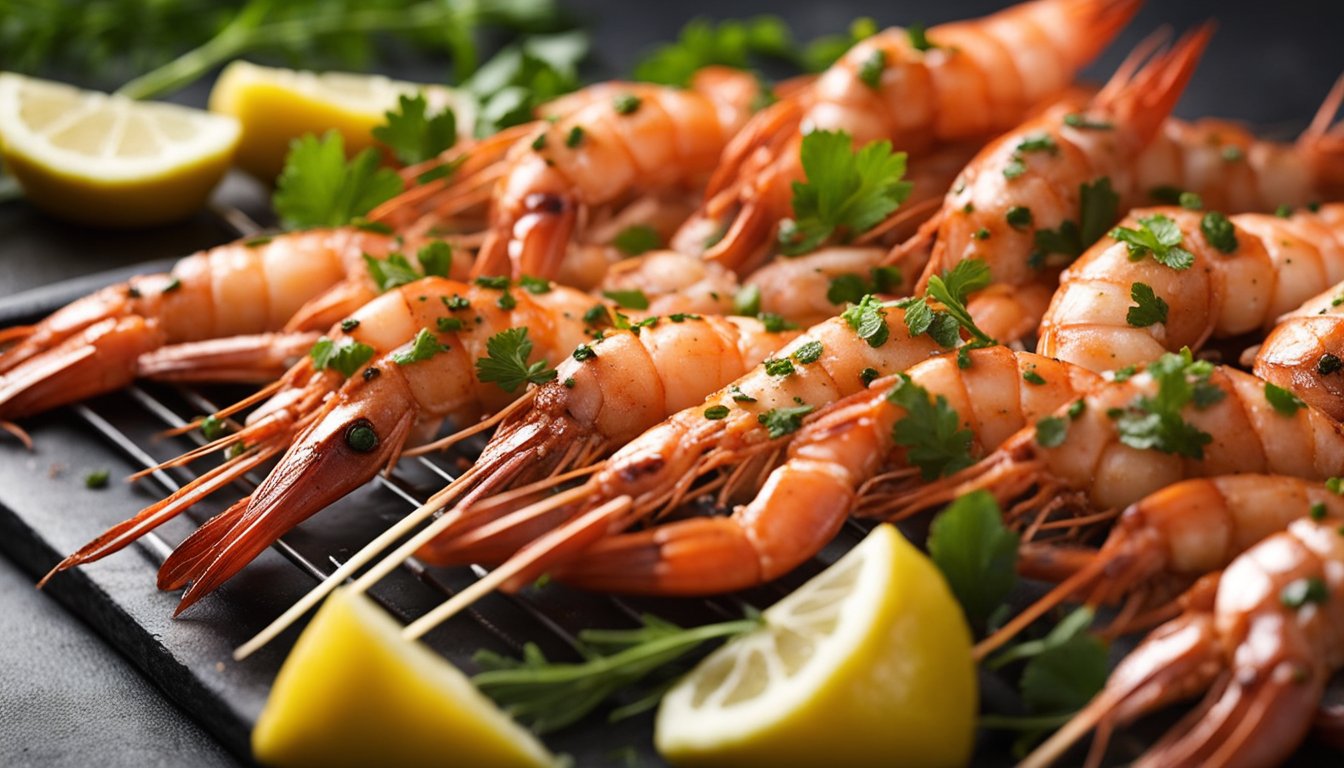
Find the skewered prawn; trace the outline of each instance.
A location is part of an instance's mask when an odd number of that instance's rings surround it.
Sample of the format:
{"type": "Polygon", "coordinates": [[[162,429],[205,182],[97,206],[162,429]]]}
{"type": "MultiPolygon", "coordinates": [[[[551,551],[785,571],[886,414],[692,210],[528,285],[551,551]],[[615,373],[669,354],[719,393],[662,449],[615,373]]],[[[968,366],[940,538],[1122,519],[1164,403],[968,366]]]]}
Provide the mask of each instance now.
{"type": "Polygon", "coordinates": [[[1168,240],[1193,255],[1193,264],[1179,269],[1160,263],[1150,250],[1136,249],[1117,239],[1106,237],[1063,273],[1060,286],[1041,325],[1038,352],[1102,371],[1141,363],[1186,346],[1197,348],[1210,338],[1225,338],[1273,327],[1281,314],[1301,304],[1305,299],[1344,278],[1344,205],[1329,205],[1317,212],[1300,211],[1288,218],[1261,214],[1224,215],[1170,208],[1133,211],[1121,226],[1136,231],[1158,226],[1175,233],[1168,240]],[[1139,316],[1138,292],[1150,291],[1143,304],[1158,304],[1161,315],[1139,316]]]}
{"type": "MultiPolygon", "coordinates": [[[[783,575],[815,555],[841,529],[864,485],[880,471],[911,467],[903,449],[893,443],[893,429],[907,413],[889,397],[892,386],[911,387],[923,398],[944,400],[958,415],[971,455],[981,455],[1021,428],[1073,399],[1097,381],[1097,377],[1081,369],[1028,353],[993,347],[968,352],[969,367],[961,367],[952,353],[919,363],[899,380],[889,379],[831,406],[790,440],[787,459],[770,473],[755,497],[728,516],[699,517],[656,525],[638,532],[606,536],[569,561],[550,564],[552,576],[583,588],[630,593],[701,595],[751,587],[783,575]]],[[[605,488],[590,504],[610,496],[605,488]]]]}
{"type": "Polygon", "coordinates": [[[875,496],[868,501],[876,513],[896,519],[941,504],[967,492],[984,487],[1006,503],[1032,490],[1030,497],[1008,508],[1009,519],[1033,532],[1053,510],[1076,507],[1093,510],[1119,510],[1162,488],[1186,478],[1255,472],[1324,480],[1344,466],[1344,427],[1313,407],[1271,398],[1264,381],[1227,367],[1191,362],[1189,354],[1165,355],[1139,374],[1098,385],[1067,412],[1052,417],[1064,433],[1043,446],[1036,427],[1025,428],[979,464],[913,491],[875,496]]]}
{"type": "MultiPolygon", "coordinates": [[[[61,563],[52,573],[109,555],[287,449],[280,466],[253,495],[257,506],[282,504],[294,518],[285,529],[358,486],[396,459],[406,441],[422,440],[444,417],[469,425],[482,413],[497,412],[517,396],[495,384],[481,381],[472,364],[485,355],[489,339],[502,329],[525,328],[533,351],[527,362],[539,359],[554,361],[585,338],[583,315],[595,303],[587,294],[556,286],[544,293],[469,285],[441,278],[427,278],[386,292],[330,331],[332,357],[348,356],[344,361],[320,366],[312,357],[299,362],[281,381],[221,415],[270,395],[270,399],[254,412],[244,428],[167,463],[176,465],[233,445],[245,448],[231,459],[105,533],[61,563]],[[355,430],[363,430],[360,439],[352,442],[355,430]]],[[[241,518],[249,505],[246,498],[223,514],[229,520],[241,518]]]]}
{"type": "Polygon", "coordinates": [[[1155,630],[1116,667],[1102,693],[1022,763],[1023,768],[1041,768],[1056,761],[1068,747],[1097,725],[1103,735],[1092,748],[1098,759],[1105,746],[1104,734],[1147,713],[1206,690],[1205,699],[1133,764],[1139,768],[1218,767],[1272,765],[1285,762],[1309,731],[1330,675],[1344,665],[1344,537],[1339,532],[1339,518],[1318,521],[1301,519],[1242,554],[1220,575],[1213,604],[1195,607],[1155,630]]]}
{"type": "MultiPolygon", "coordinates": [[[[1101,50],[1138,9],[1138,0],[1035,0],[980,19],[934,26],[927,34],[927,45],[900,29],[889,29],[859,43],[795,98],[785,98],[755,116],[729,146],[708,189],[705,204],[673,240],[679,251],[701,253],[742,275],[763,256],[780,221],[789,214],[789,183],[803,178],[798,152],[802,134],[815,129],[846,131],[859,146],[882,138],[911,155],[911,169],[919,170],[922,155],[940,144],[980,140],[1021,122],[1034,107],[1058,96],[1069,86],[1076,72],[1101,50]],[[706,237],[720,233],[725,235],[706,247],[706,237]]],[[[943,187],[917,188],[906,207],[942,195],[943,187]]]]}
{"type": "Polygon", "coordinates": [[[1019,555],[1019,571],[1031,576],[1055,578],[1068,573],[1061,583],[976,646],[976,655],[981,658],[1064,600],[1085,596],[1089,605],[1124,603],[1110,631],[1130,631],[1173,616],[1182,606],[1170,599],[1206,575],[1226,567],[1241,553],[1300,518],[1344,518],[1344,497],[1327,489],[1322,483],[1284,476],[1248,474],[1185,480],[1150,495],[1124,510],[1100,551],[1068,548],[1047,544],[1027,544],[1019,555]]]}
{"type": "Polygon", "coordinates": [[[544,123],[511,149],[494,191],[490,228],[478,256],[475,274],[524,274],[556,278],[583,219],[594,216],[597,208],[620,205],[633,197],[651,196],[665,203],[697,192],[708,178],[728,140],[746,120],[760,92],[760,83],[750,74],[712,66],[696,73],[690,90],[644,84],[605,84],[569,103],[555,123],[544,123]]]}

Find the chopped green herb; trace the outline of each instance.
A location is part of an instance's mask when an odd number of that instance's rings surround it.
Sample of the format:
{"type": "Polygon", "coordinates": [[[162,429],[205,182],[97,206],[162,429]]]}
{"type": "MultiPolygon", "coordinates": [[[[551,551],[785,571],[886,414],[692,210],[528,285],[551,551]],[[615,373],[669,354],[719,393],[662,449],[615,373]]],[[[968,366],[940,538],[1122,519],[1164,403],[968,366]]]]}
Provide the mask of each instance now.
{"type": "Polygon", "coordinates": [[[767,428],[769,438],[776,439],[797,431],[801,426],[803,417],[815,409],[810,405],[801,405],[796,407],[784,407],[772,409],[757,415],[758,422],[767,428]]]}
{"type": "Polygon", "coordinates": [[[1267,401],[1280,415],[1292,416],[1299,410],[1307,407],[1304,401],[1287,389],[1279,387],[1269,382],[1264,382],[1264,394],[1267,401]]]}
{"type": "Polygon", "coordinates": [[[630,290],[606,290],[602,292],[605,297],[613,301],[619,306],[623,308],[638,310],[647,310],[650,304],[648,297],[641,290],[634,289],[630,290]]]}
{"type": "Polygon", "coordinates": [[[1047,383],[1045,378],[1038,373],[1034,368],[1029,368],[1023,372],[1022,376],[1023,380],[1030,384],[1037,386],[1041,386],[1047,383]]]}
{"type": "Polygon", "coordinates": [[[474,284],[480,287],[496,290],[505,290],[509,288],[511,284],[511,279],[507,276],[479,276],[474,279],[474,284]]]}
{"type": "Polygon", "coordinates": [[[1206,408],[1223,399],[1226,393],[1207,381],[1214,367],[1205,361],[1194,361],[1188,348],[1179,353],[1164,355],[1148,366],[1148,372],[1159,385],[1155,396],[1140,395],[1126,408],[1113,410],[1107,414],[1115,421],[1121,442],[1136,449],[1149,449],[1196,459],[1203,459],[1203,447],[1212,441],[1211,436],[1185,421],[1180,413],[1186,405],[1193,404],[1198,408],[1206,408]]]}
{"type": "Polygon", "coordinates": [[[765,372],[770,376],[781,377],[785,377],[795,373],[795,368],[790,360],[786,358],[766,359],[763,364],[765,372]]]}
{"type": "Polygon", "coordinates": [[[724,405],[715,405],[709,407],[704,410],[704,418],[711,420],[721,420],[727,417],[729,413],[729,408],[724,405]]]}
{"type": "Polygon", "coordinates": [[[662,239],[657,230],[650,226],[644,225],[634,225],[624,229],[616,235],[612,242],[615,247],[627,256],[636,256],[662,247],[662,239]]]}
{"type": "Polygon", "coordinates": [[[939,47],[928,39],[927,34],[927,30],[924,24],[920,23],[912,23],[906,29],[907,40],[912,48],[917,51],[926,52],[935,48],[939,47]]]}
{"type": "Polygon", "coordinates": [[[1084,115],[1077,113],[1069,113],[1064,116],[1063,121],[1065,125],[1074,128],[1086,130],[1113,130],[1114,124],[1110,122],[1090,119],[1084,115]]]}
{"type": "Polygon", "coordinates": [[[777,333],[786,330],[796,329],[798,325],[786,320],[780,315],[776,313],[762,312],[757,315],[758,321],[762,323],[764,330],[770,333],[777,333]]]}
{"type": "Polygon", "coordinates": [[[212,442],[230,433],[228,425],[224,420],[214,415],[210,415],[201,420],[199,429],[206,440],[212,442]]]}
{"type": "Polygon", "coordinates": [[[270,243],[274,240],[274,236],[270,235],[263,235],[247,239],[243,242],[244,246],[250,248],[256,248],[270,243]]]}
{"type": "Polygon", "coordinates": [[[1188,269],[1194,262],[1194,254],[1180,247],[1183,240],[1183,234],[1175,221],[1161,213],[1139,218],[1140,230],[1123,227],[1116,227],[1110,232],[1111,237],[1126,244],[1131,260],[1140,260],[1150,254],[1157,262],[1176,270],[1188,269]]]}
{"type": "Polygon", "coordinates": [[[316,370],[333,370],[348,378],[373,357],[375,353],[375,348],[347,337],[335,342],[324,336],[319,339],[308,354],[316,370]]]}
{"type": "Polygon", "coordinates": [[[465,297],[455,294],[450,297],[441,297],[441,300],[449,311],[455,312],[470,308],[470,302],[465,297]]]}
{"type": "Polygon", "coordinates": [[[98,489],[105,488],[108,484],[110,475],[110,471],[106,469],[101,469],[87,472],[83,479],[86,488],[93,489],[98,489]]]}
{"type": "Polygon", "coordinates": [[[877,89],[880,85],[883,72],[886,66],[886,52],[879,48],[873,48],[869,54],[863,61],[859,69],[858,75],[861,82],[873,89],[877,89]]]}
{"type": "Polygon", "coordinates": [[[1157,295],[1149,285],[1141,282],[1136,282],[1131,285],[1130,297],[1137,303],[1128,309],[1126,320],[1130,326],[1141,328],[1167,322],[1169,307],[1166,301],[1157,295]]]}
{"type": "Polygon", "coordinates": [[[448,350],[445,345],[441,344],[435,335],[427,329],[421,329],[413,339],[408,349],[395,353],[392,357],[393,362],[399,365],[406,365],[430,359],[440,352],[448,350]]]}
{"type": "Polygon", "coordinates": [[[545,130],[538,134],[531,144],[532,149],[539,152],[545,149],[548,135],[548,131],[545,130]]]}
{"type": "Polygon", "coordinates": [[[522,275],[518,282],[520,287],[530,294],[537,295],[542,295],[551,292],[552,288],[551,282],[543,278],[535,277],[527,275],[522,275]]]}
{"type": "Polygon", "coordinates": [[[1019,230],[1025,230],[1030,228],[1033,223],[1033,214],[1029,208],[1021,206],[1013,206],[1008,209],[1005,217],[1008,224],[1013,228],[1019,230]]]}
{"type": "Polygon", "coordinates": [[[869,292],[867,283],[862,276],[851,273],[839,274],[830,280],[827,292],[827,300],[833,305],[856,304],[869,292]]]}
{"type": "Polygon", "coordinates": [[[574,125],[567,135],[565,141],[566,148],[577,148],[583,141],[585,136],[585,132],[582,126],[574,125]]]}
{"type": "Polygon", "coordinates": [[[1344,494],[1344,478],[1336,477],[1331,477],[1326,480],[1325,485],[1326,489],[1335,494],[1338,495],[1344,494]]]}
{"type": "Polygon", "coordinates": [[[1004,177],[1010,180],[1015,179],[1025,174],[1027,169],[1025,163],[1018,155],[1014,154],[1009,161],[1004,167],[1003,172],[1004,177]]]}
{"type": "Polygon", "coordinates": [[[1244,153],[1242,149],[1233,145],[1227,145],[1221,151],[1221,155],[1224,160],[1230,162],[1235,162],[1244,159],[1244,153]]]}
{"type": "Polygon", "coordinates": [[[612,105],[615,112],[620,115],[629,115],[635,113],[640,107],[643,99],[631,93],[625,93],[616,96],[613,100],[612,105]]]}
{"type": "Polygon", "coordinates": [[[1324,353],[1318,360],[1316,368],[1321,375],[1330,375],[1338,372],[1344,368],[1344,360],[1337,356],[1330,353],[1324,353]]]}
{"type": "Polygon", "coordinates": [[[598,304],[592,307],[585,312],[582,319],[585,324],[591,327],[606,324],[610,322],[610,315],[606,306],[598,304]]]}
{"type": "Polygon", "coordinates": [[[759,286],[751,283],[742,287],[735,295],[734,299],[733,314],[742,316],[753,317],[760,313],[762,296],[759,286]]]}
{"type": "Polygon", "coordinates": [[[1083,399],[1079,399],[1070,404],[1066,412],[1071,420],[1076,420],[1086,411],[1086,401],[1083,399]]]}
{"type": "Polygon", "coordinates": [[[956,345],[960,338],[958,328],[966,329],[979,345],[992,345],[996,343],[975,324],[966,307],[969,295],[988,286],[991,278],[988,266],[980,259],[966,259],[943,274],[930,277],[927,290],[928,296],[943,304],[944,310],[933,310],[924,298],[903,300],[897,304],[905,310],[905,322],[912,337],[926,332],[943,347],[950,348],[956,345]]]}
{"type": "Polygon", "coordinates": [[[516,298],[509,291],[503,291],[495,303],[501,310],[510,311],[516,308],[517,304],[516,298]]]}
{"type": "Polygon", "coordinates": [[[1026,138],[1017,145],[1015,151],[1021,153],[1042,152],[1046,152],[1053,155],[1058,154],[1059,148],[1053,137],[1046,133],[1040,133],[1026,138]]]}
{"type": "Polygon", "coordinates": [[[1237,250],[1238,244],[1234,226],[1224,214],[1216,211],[1210,211],[1202,217],[1200,227],[1203,234],[1207,241],[1222,253],[1229,254],[1237,250]]]}
{"type": "Polygon", "coordinates": [[[1286,585],[1281,591],[1280,596],[1281,603],[1286,607],[1297,609],[1309,604],[1318,604],[1326,602],[1329,597],[1328,589],[1324,581],[1317,577],[1308,577],[1295,580],[1286,585]]]}
{"type": "Polygon", "coordinates": [[[906,374],[901,374],[900,379],[887,396],[888,400],[906,411],[905,416],[895,422],[892,431],[893,442],[906,448],[907,460],[919,468],[924,479],[931,480],[949,475],[972,464],[970,450],[974,434],[962,428],[959,416],[942,394],[933,399],[928,391],[918,385],[906,374]]]}
{"type": "Polygon", "coordinates": [[[348,333],[356,329],[361,325],[359,319],[349,318],[341,321],[340,325],[341,331],[348,333]]]}
{"type": "Polygon", "coordinates": [[[416,255],[424,276],[448,277],[451,270],[452,260],[452,249],[448,243],[440,240],[435,240],[419,248],[416,255]]]}
{"type": "Polygon", "coordinates": [[[576,380],[572,377],[567,377],[562,383],[565,388],[572,389],[576,386],[576,380]]]}
{"type": "Polygon", "coordinates": [[[820,357],[823,352],[823,346],[820,341],[814,340],[805,343],[799,346],[792,355],[793,359],[802,364],[808,364],[816,362],[820,357]]]}
{"type": "Polygon", "coordinates": [[[757,402],[757,399],[743,392],[738,385],[734,384],[729,387],[728,391],[731,397],[734,402],[745,403],[757,402]]]}
{"type": "Polygon", "coordinates": [[[976,231],[973,235],[975,239],[982,240],[989,239],[991,235],[990,231],[986,228],[982,227],[976,231]]]}
{"type": "Polygon", "coordinates": [[[572,354],[574,360],[581,362],[597,357],[596,352],[588,344],[581,344],[575,348],[572,354]]]}
{"type": "Polygon", "coordinates": [[[543,359],[529,364],[527,361],[532,352],[533,344],[527,337],[528,329],[524,327],[505,329],[487,340],[487,357],[479,358],[475,364],[478,379],[483,382],[494,382],[507,392],[513,392],[526,383],[541,384],[555,379],[557,375],[555,369],[549,369],[543,359]]]}
{"type": "Polygon", "coordinates": [[[1199,210],[1203,208],[1203,202],[1201,196],[1192,192],[1181,192],[1177,200],[1178,204],[1183,208],[1190,210],[1199,210]]]}
{"type": "Polygon", "coordinates": [[[379,292],[385,292],[393,288],[419,281],[423,276],[412,266],[407,258],[401,253],[390,253],[383,259],[378,259],[368,254],[362,254],[370,278],[378,288],[379,292]]]}
{"type": "Polygon", "coordinates": [[[795,218],[782,221],[778,239],[785,255],[795,255],[812,251],[834,236],[846,239],[861,234],[880,222],[897,209],[910,193],[913,184],[902,180],[906,169],[906,154],[893,152],[890,141],[873,141],[854,153],[850,135],[846,133],[816,130],[802,138],[801,161],[807,180],[793,184],[793,207],[795,218]]]}
{"type": "Polygon", "coordinates": [[[1312,504],[1309,510],[1309,516],[1314,520],[1319,521],[1325,518],[1327,514],[1327,510],[1326,505],[1322,502],[1317,502],[1312,504]]]}
{"type": "Polygon", "coordinates": [[[1291,218],[1294,209],[1288,204],[1280,204],[1275,211],[1275,216],[1282,218],[1291,218]]]}
{"type": "Polygon", "coordinates": [[[860,380],[865,388],[869,387],[873,381],[877,379],[880,375],[879,371],[870,367],[865,367],[860,373],[860,380]]]}
{"type": "Polygon", "coordinates": [[[842,314],[844,321],[863,339],[873,348],[881,347],[887,340],[890,333],[885,321],[885,311],[881,301],[871,295],[863,296],[859,303],[845,310],[842,314]]]}
{"type": "Polygon", "coordinates": [[[1060,446],[1067,436],[1068,422],[1064,418],[1051,416],[1039,420],[1036,424],[1036,443],[1045,448],[1052,448],[1060,446]]]}
{"type": "Polygon", "coordinates": [[[436,327],[441,332],[456,332],[462,330],[464,325],[461,319],[454,317],[440,317],[436,319],[436,327]]]}

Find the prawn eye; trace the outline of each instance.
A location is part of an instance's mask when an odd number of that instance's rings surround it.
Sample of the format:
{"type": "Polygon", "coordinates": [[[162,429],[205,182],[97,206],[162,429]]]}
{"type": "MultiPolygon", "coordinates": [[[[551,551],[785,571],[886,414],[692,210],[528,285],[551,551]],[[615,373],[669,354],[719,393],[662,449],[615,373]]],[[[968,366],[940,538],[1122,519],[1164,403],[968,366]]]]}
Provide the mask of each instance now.
{"type": "Polygon", "coordinates": [[[347,428],[345,435],[345,442],[354,451],[364,453],[373,451],[379,445],[379,439],[371,423],[364,419],[360,419],[347,428]]]}

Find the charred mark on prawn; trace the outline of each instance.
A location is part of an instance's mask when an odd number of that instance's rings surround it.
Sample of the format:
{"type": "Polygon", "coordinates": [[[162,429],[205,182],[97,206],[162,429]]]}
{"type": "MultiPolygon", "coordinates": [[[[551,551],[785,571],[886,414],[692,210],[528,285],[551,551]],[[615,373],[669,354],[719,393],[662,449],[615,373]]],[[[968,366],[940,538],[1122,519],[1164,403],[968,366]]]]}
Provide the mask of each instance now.
{"type": "Polygon", "coordinates": [[[360,453],[368,453],[374,451],[379,444],[380,440],[371,422],[366,419],[359,419],[350,425],[347,429],[344,437],[346,445],[353,450],[360,453]]]}

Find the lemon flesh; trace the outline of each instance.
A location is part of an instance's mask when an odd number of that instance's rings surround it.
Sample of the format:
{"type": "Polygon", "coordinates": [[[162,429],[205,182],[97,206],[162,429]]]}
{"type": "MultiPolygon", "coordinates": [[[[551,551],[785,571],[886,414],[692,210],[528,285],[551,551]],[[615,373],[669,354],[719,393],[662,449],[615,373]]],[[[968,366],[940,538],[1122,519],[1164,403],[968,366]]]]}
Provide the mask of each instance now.
{"type": "Polygon", "coordinates": [[[452,665],[419,643],[402,639],[400,625],[363,595],[340,590],[333,593],[302,634],[282,668],[251,737],[254,754],[259,762],[279,767],[402,766],[512,767],[553,766],[556,761],[534,736],[504,714],[452,665]]]}
{"type": "Polygon", "coordinates": [[[766,624],[711,654],[665,695],[657,717],[655,744],[668,761],[680,766],[953,766],[967,763],[972,749],[977,696],[970,632],[955,599],[935,566],[890,525],[881,525],[845,557],[763,613],[766,624]]]}
{"type": "Polygon", "coordinates": [[[126,227],[145,226],[179,219],[201,208],[228,168],[240,133],[237,120],[171,104],[143,102],[8,73],[0,73],[0,149],[9,172],[15,177],[32,203],[56,216],[81,223],[126,227]]]}
{"type": "Polygon", "coordinates": [[[384,113],[397,109],[399,96],[423,93],[431,113],[450,107],[456,114],[459,133],[469,134],[475,118],[474,102],[469,96],[446,87],[392,80],[382,76],[333,72],[318,73],[260,66],[237,60],[223,70],[209,97],[210,110],[237,118],[242,126],[242,136],[234,163],[267,184],[281,172],[291,141],[309,132],[318,135],[334,129],[343,136],[347,152],[352,155],[374,144],[371,130],[385,121],[384,113]]]}

